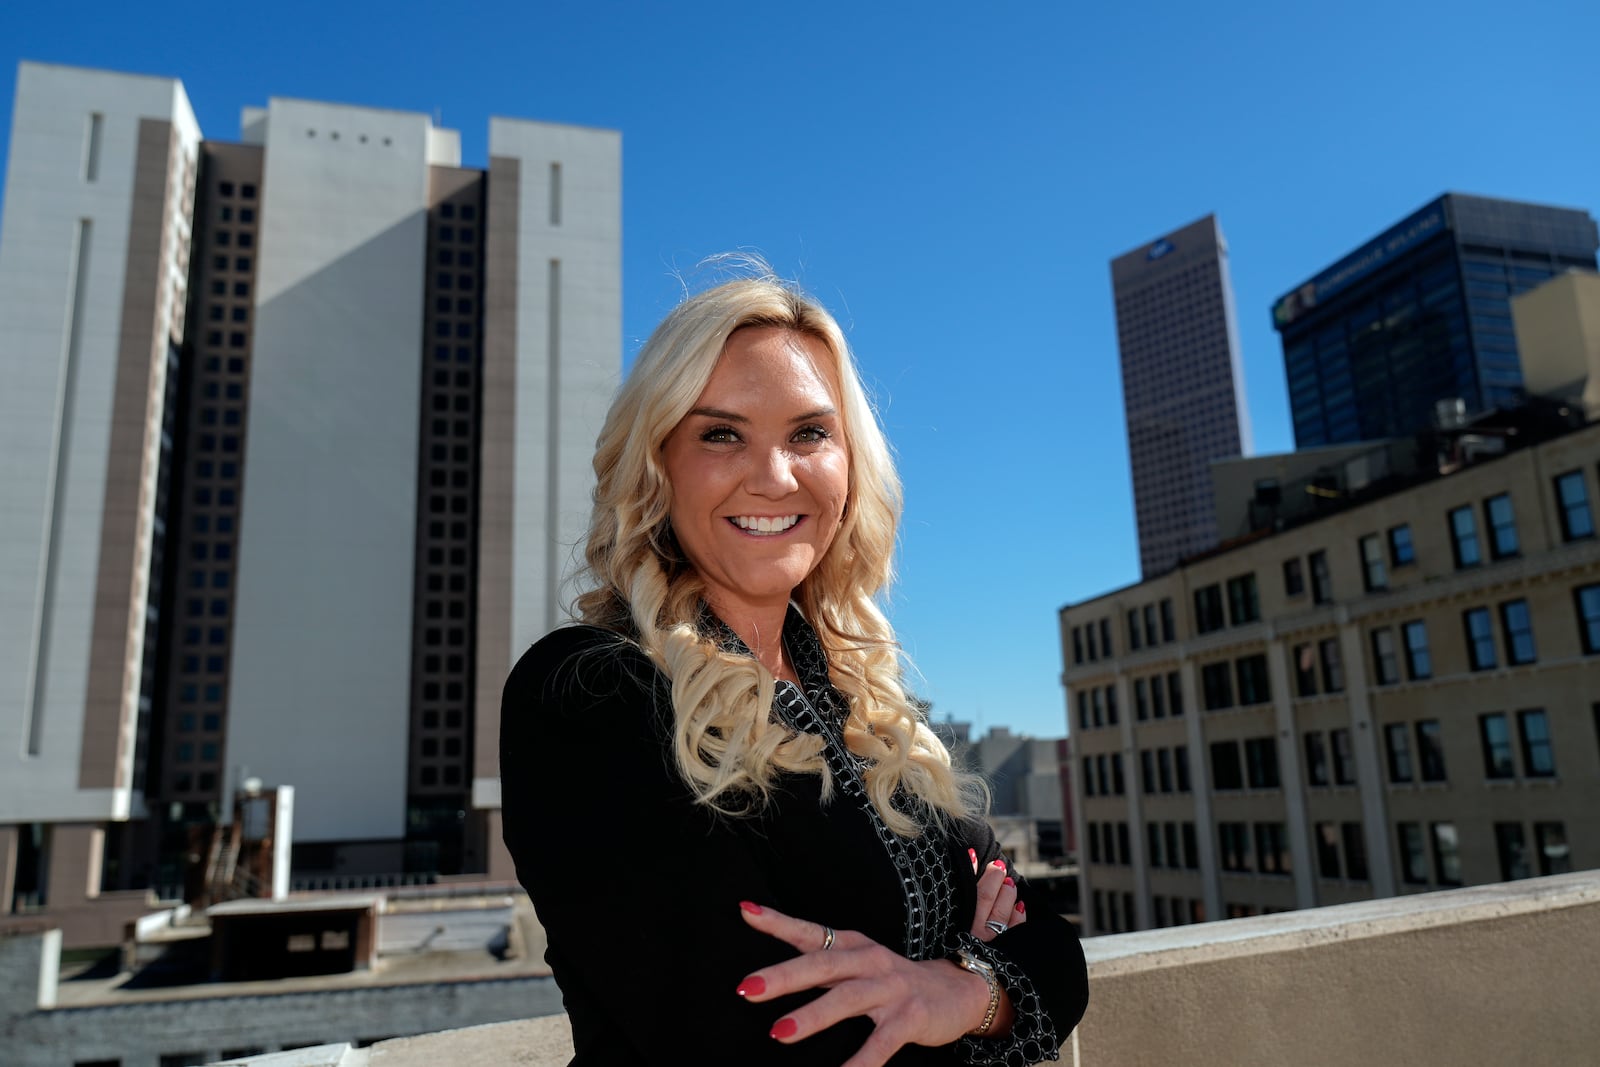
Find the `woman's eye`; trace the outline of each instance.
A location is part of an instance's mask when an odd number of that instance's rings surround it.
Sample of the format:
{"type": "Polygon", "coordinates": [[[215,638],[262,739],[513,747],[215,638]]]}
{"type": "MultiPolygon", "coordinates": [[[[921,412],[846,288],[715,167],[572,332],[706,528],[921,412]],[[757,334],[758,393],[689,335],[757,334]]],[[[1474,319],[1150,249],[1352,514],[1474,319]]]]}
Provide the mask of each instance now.
{"type": "Polygon", "coordinates": [[[814,425],[801,428],[795,435],[795,441],[803,443],[816,443],[829,439],[830,435],[823,427],[814,425]]]}
{"type": "Polygon", "coordinates": [[[731,427],[719,426],[706,430],[701,436],[701,440],[708,443],[732,443],[738,440],[737,434],[731,427]]]}

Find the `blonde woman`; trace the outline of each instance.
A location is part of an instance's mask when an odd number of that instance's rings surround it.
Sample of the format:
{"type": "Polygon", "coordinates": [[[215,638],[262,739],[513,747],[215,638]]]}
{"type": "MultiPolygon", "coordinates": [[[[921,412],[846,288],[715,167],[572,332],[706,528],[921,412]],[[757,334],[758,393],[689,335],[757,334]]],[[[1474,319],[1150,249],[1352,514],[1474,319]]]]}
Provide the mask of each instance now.
{"type": "Polygon", "coordinates": [[[837,323],[817,304],[770,276],[733,281],[685,300],[649,338],[606,420],[594,462],[599,484],[585,550],[591,589],[576,602],[582,624],[553,631],[522,657],[505,686],[501,742],[504,836],[548,935],[547,959],[565,996],[578,1064],[1023,1064],[1054,1058],[1088,1001],[1083,955],[1072,930],[1013,877],[983,819],[983,787],[956,769],[907,696],[893,633],[876,600],[889,584],[901,493],[888,450],[837,323]]]}

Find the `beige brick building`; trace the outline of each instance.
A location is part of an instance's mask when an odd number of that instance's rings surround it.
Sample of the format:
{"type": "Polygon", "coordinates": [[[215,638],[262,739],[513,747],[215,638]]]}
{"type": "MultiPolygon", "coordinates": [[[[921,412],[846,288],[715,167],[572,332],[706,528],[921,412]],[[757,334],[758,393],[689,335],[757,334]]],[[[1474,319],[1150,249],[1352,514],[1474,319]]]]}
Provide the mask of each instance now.
{"type": "Polygon", "coordinates": [[[1272,502],[1321,498],[1324,514],[1299,524],[1264,529],[1153,579],[1062,609],[1060,623],[1076,764],[1072,776],[1086,934],[1126,931],[1600,867],[1600,424],[1574,429],[1501,415],[1416,444],[1424,459],[1411,474],[1361,486],[1362,457],[1340,457],[1335,468],[1270,491],[1272,502]]]}

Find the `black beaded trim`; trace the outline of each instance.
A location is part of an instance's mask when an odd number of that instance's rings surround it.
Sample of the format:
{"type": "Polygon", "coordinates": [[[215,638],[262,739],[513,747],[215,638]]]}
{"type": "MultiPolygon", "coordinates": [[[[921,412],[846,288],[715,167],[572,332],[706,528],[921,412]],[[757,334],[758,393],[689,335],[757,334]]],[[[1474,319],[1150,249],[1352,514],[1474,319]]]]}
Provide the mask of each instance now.
{"type": "Polygon", "coordinates": [[[1009,1034],[993,1038],[964,1037],[957,1044],[956,1051],[964,1062],[975,1067],[1028,1067],[1039,1062],[1059,1060],[1060,1054],[1060,1038],[1031,980],[1002,953],[969,933],[963,932],[956,937],[957,947],[990,963],[1015,1012],[1015,1019],[1009,1034]]]}
{"type": "MultiPolygon", "coordinates": [[[[777,684],[772,714],[790,729],[824,738],[822,754],[834,787],[860,809],[870,821],[900,881],[905,903],[905,956],[913,961],[948,957],[943,934],[951,927],[955,894],[945,854],[943,834],[930,830],[911,840],[900,836],[885,824],[867,792],[864,779],[866,761],[849,750],[842,732],[847,716],[844,699],[831,684],[824,650],[813,628],[791,604],[784,626],[786,646],[802,687],[781,679],[777,684]]],[[[732,629],[707,612],[701,624],[724,651],[749,653],[732,629]]]]}

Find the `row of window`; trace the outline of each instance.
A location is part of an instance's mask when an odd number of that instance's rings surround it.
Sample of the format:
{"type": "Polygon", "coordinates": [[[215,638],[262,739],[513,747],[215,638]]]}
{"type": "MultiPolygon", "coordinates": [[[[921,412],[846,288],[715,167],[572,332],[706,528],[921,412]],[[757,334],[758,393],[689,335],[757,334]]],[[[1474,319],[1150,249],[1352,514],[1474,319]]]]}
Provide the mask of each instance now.
{"type": "Polygon", "coordinates": [[[1357,821],[1341,822],[1319,822],[1314,825],[1314,845],[1316,849],[1319,876],[1324,879],[1364,882],[1370,880],[1362,822],[1357,821]]]}
{"type": "Polygon", "coordinates": [[[1194,822],[1151,822],[1146,824],[1148,861],[1151,868],[1199,870],[1196,829],[1194,822]]]}
{"type": "Polygon", "coordinates": [[[1177,718],[1185,713],[1180,675],[1176,670],[1163,675],[1159,674],[1135,679],[1133,685],[1136,720],[1145,721],[1149,718],[1161,719],[1170,714],[1177,718]]]}
{"type": "Polygon", "coordinates": [[[1252,824],[1241,822],[1224,821],[1218,823],[1219,865],[1224,872],[1243,873],[1254,871],[1266,874],[1286,875],[1293,872],[1286,827],[1283,822],[1260,822],[1252,824]],[[1255,848],[1252,854],[1252,828],[1255,848]]]}
{"type": "MultiPolygon", "coordinates": [[[[1426,837],[1422,823],[1405,821],[1396,824],[1396,838],[1401,865],[1401,878],[1408,885],[1458,886],[1462,884],[1459,831],[1452,822],[1429,822],[1426,837]]],[[[1492,824],[1501,882],[1532,877],[1536,871],[1542,876],[1566,873],[1572,869],[1569,845],[1564,822],[1542,821],[1533,823],[1534,855],[1529,855],[1525,825],[1520,822],[1496,822],[1492,824]]]]}
{"type": "Polygon", "coordinates": [[[1121,753],[1103,753],[1093,756],[1082,757],[1083,796],[1095,796],[1121,796],[1125,794],[1125,783],[1121,753]]]}
{"type": "Polygon", "coordinates": [[[1282,788],[1275,737],[1246,738],[1242,743],[1243,758],[1241,760],[1241,742],[1236,740],[1217,741],[1210,744],[1212,787],[1215,791],[1233,791],[1248,788],[1257,790],[1282,788]]]}
{"type": "Polygon", "coordinates": [[[1115,725],[1119,722],[1116,689],[1114,685],[1078,690],[1077,695],[1079,726],[1084,729],[1106,725],[1115,725]]]}
{"type": "MultiPolygon", "coordinates": [[[[1194,630],[1201,634],[1260,620],[1260,606],[1255,574],[1249,573],[1194,590],[1194,630]]],[[[1366,591],[1387,589],[1390,570],[1416,563],[1415,546],[1409,524],[1399,524],[1381,533],[1368,534],[1358,538],[1358,556],[1366,591]]],[[[1595,528],[1584,470],[1574,469],[1553,478],[1564,542],[1594,537],[1595,528]]],[[[1333,600],[1331,574],[1326,551],[1319,550],[1283,561],[1284,594],[1291,600],[1307,592],[1307,575],[1313,603],[1327,603],[1333,600]]],[[[1489,560],[1513,558],[1521,552],[1513,503],[1508,492],[1485,498],[1481,503],[1489,560]]],[[[1127,611],[1128,646],[1131,651],[1176,639],[1170,599],[1163,599],[1158,605],[1152,604],[1127,611]]],[[[1475,507],[1465,504],[1446,513],[1456,569],[1468,569],[1484,562],[1485,552],[1475,507]]],[[[1075,665],[1112,655],[1109,619],[1072,628],[1073,658],[1075,665]]]]}
{"type": "Polygon", "coordinates": [[[1196,632],[1202,634],[1219,630],[1229,625],[1236,626],[1255,622],[1260,619],[1260,605],[1255,575],[1251,573],[1229,578],[1224,584],[1215,583],[1196,589],[1193,594],[1196,632]],[[1224,588],[1226,597],[1226,615],[1224,611],[1224,588]]]}
{"type": "Polygon", "coordinates": [[[1172,748],[1146,749],[1140,752],[1142,791],[1147,795],[1181,793],[1191,792],[1191,778],[1186,745],[1179,745],[1172,748]]]}
{"type": "Polygon", "coordinates": [[[1203,707],[1208,711],[1220,710],[1238,706],[1247,706],[1271,702],[1271,696],[1268,667],[1265,654],[1257,653],[1231,661],[1224,660],[1200,666],[1200,675],[1203,707]]]}

